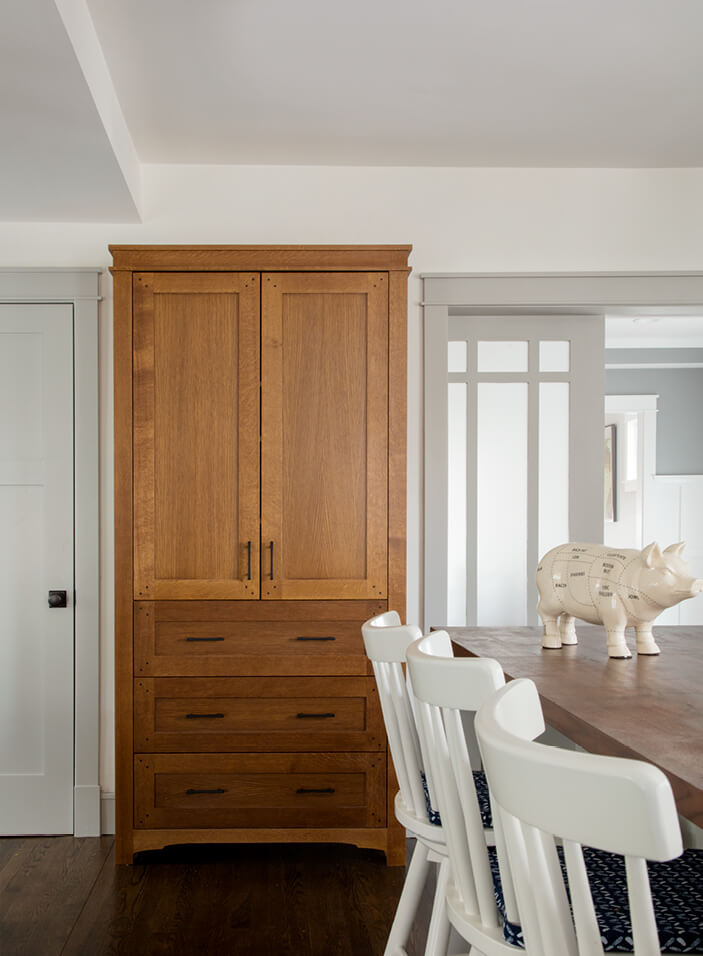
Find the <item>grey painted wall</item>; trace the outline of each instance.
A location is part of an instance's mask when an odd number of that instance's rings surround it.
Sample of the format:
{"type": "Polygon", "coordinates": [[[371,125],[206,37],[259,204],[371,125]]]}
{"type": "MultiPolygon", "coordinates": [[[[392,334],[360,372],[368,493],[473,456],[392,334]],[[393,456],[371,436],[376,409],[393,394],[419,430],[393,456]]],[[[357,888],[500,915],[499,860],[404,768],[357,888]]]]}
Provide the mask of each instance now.
{"type": "MultiPolygon", "coordinates": [[[[703,474],[703,428],[700,421],[703,410],[703,368],[656,369],[606,369],[606,395],[631,394],[659,394],[657,422],[657,448],[656,465],[658,474],[703,474]]],[[[683,362],[703,362],[703,349],[609,349],[605,351],[606,365],[621,364],[683,362]]]]}

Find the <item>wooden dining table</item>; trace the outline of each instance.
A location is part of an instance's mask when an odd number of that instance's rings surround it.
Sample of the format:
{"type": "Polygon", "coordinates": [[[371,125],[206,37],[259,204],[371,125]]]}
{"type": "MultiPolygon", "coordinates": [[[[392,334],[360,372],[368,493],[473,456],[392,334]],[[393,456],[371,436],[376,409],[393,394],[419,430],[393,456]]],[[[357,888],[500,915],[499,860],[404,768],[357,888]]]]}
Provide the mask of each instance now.
{"type": "Polygon", "coordinates": [[[577,626],[578,644],[553,650],[541,649],[541,627],[446,627],[455,645],[455,654],[494,658],[501,664],[507,679],[524,677],[534,680],[540,696],[546,723],[589,752],[645,760],[659,767],[670,780],[679,813],[698,827],[703,827],[703,628],[688,626],[655,627],[654,635],[662,653],[657,656],[637,656],[633,648],[631,660],[608,659],[605,630],[599,626],[577,626]]]}

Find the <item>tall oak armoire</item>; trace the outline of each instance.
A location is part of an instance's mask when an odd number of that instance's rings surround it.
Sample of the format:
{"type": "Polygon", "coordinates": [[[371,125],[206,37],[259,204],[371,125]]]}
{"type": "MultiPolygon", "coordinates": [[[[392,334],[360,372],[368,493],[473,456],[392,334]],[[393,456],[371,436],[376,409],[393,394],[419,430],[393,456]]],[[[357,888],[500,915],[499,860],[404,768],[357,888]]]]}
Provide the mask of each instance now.
{"type": "Polygon", "coordinates": [[[111,246],[114,265],[117,862],[131,862],[135,853],[177,843],[260,842],[340,842],[384,850],[390,863],[404,863],[404,834],[395,821],[392,804],[395,788],[374,679],[365,656],[359,627],[366,618],[390,608],[405,614],[406,349],[408,246],[119,246],[111,246]]]}

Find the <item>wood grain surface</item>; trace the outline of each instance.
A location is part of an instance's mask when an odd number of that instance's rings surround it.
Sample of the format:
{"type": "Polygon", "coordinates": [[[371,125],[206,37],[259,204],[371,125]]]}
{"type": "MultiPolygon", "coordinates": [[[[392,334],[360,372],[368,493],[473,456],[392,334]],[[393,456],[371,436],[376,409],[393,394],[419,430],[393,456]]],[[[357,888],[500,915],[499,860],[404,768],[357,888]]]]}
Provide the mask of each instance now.
{"type": "Polygon", "coordinates": [[[361,623],[386,608],[382,602],[140,602],[135,605],[135,676],[200,676],[207,677],[249,675],[362,675],[371,673],[361,637],[361,623]]]}
{"type": "Polygon", "coordinates": [[[135,681],[135,749],[139,752],[239,752],[267,750],[278,752],[299,751],[380,751],[386,744],[375,679],[366,677],[270,677],[140,679],[135,681]]]}
{"type": "Polygon", "coordinates": [[[393,815],[395,783],[359,631],[362,621],[391,607],[405,614],[405,475],[408,246],[292,246],[112,245],[115,295],[116,761],[117,862],[129,862],[136,851],[177,842],[344,841],[385,850],[389,864],[404,862],[404,835],[393,815]],[[303,735],[285,728],[289,704],[335,704],[335,729],[307,731],[309,758],[373,760],[373,768],[362,769],[365,806],[291,825],[296,807],[261,817],[231,812],[225,824],[189,810],[175,827],[135,820],[134,744],[145,748],[158,735],[162,759],[204,757],[243,758],[245,737],[263,759],[284,739],[278,759],[297,749],[303,735]],[[177,695],[158,696],[172,677],[191,702],[229,706],[228,744],[216,753],[211,749],[221,730],[179,731],[177,695]],[[257,698],[258,723],[219,680],[302,680],[288,701],[257,698]]]}
{"type": "Polygon", "coordinates": [[[447,628],[458,649],[473,656],[496,658],[509,678],[527,677],[536,682],[547,723],[590,752],[645,760],[658,766],[670,780],[680,815],[703,827],[703,630],[699,627],[654,627],[654,636],[661,649],[660,656],[634,656],[627,660],[608,659],[605,632],[601,627],[577,626],[579,644],[549,651],[541,648],[542,628],[447,628]]]}
{"type": "Polygon", "coordinates": [[[268,245],[109,245],[113,260],[112,272],[136,270],[185,271],[206,269],[223,270],[313,270],[318,272],[332,270],[357,271],[398,271],[408,275],[407,259],[413,246],[369,245],[308,245],[304,246],[268,245]]]}
{"type": "Polygon", "coordinates": [[[259,597],[259,274],[173,274],[143,273],[134,277],[134,517],[135,599],[180,599],[206,597],[229,599],[259,597]]]}
{"type": "MultiPolygon", "coordinates": [[[[280,956],[382,956],[404,878],[403,869],[386,867],[381,852],[337,845],[207,845],[181,846],[141,853],[134,866],[115,866],[114,838],[76,838],[68,837],[0,838],[0,946],[3,956],[165,956],[223,956],[260,956],[274,952],[280,956]]],[[[408,949],[409,956],[424,953],[424,939],[419,939],[417,948],[408,949]]],[[[429,902],[419,923],[421,932],[429,922],[429,902]]],[[[382,830],[364,831],[380,837],[382,830]]]]}
{"type": "Polygon", "coordinates": [[[236,827],[245,828],[287,827],[302,828],[347,827],[384,827],[386,822],[385,794],[386,758],[384,753],[250,753],[246,754],[149,754],[135,755],[135,827],[140,828],[236,827]]]}
{"type": "Polygon", "coordinates": [[[266,599],[353,599],[386,597],[388,572],[388,280],[384,273],[300,274],[262,275],[262,545],[271,549],[262,568],[262,597],[266,599]]]}

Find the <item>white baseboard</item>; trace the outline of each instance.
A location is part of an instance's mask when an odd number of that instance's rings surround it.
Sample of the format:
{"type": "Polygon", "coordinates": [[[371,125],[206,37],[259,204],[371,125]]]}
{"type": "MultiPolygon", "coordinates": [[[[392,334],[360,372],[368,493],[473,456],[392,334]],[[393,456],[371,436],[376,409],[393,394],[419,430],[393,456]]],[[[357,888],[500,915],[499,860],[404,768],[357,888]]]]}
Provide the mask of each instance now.
{"type": "Polygon", "coordinates": [[[100,836],[100,787],[96,785],[76,785],[74,789],[74,836],[79,837],[100,836]]]}
{"type": "Polygon", "coordinates": [[[104,793],[101,796],[101,828],[102,834],[115,834],[115,793],[104,793]]]}

